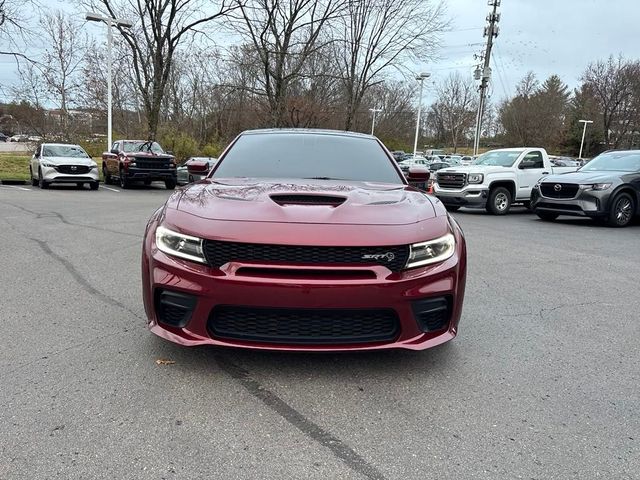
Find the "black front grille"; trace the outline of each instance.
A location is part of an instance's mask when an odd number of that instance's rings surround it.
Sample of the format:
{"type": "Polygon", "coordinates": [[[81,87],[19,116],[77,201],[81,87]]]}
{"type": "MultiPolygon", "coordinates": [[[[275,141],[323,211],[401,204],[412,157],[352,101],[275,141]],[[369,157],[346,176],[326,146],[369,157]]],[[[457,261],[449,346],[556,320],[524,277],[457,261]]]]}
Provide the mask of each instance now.
{"type": "Polygon", "coordinates": [[[544,197],[553,198],[564,198],[566,199],[575,197],[579,189],[579,184],[556,183],[548,182],[546,183],[541,183],[540,188],[541,192],[544,197]]]}
{"type": "Polygon", "coordinates": [[[536,208],[547,208],[556,210],[577,211],[582,211],[582,208],[578,205],[569,204],[561,203],[557,203],[539,202],[536,204],[536,208]]]}
{"type": "Polygon", "coordinates": [[[82,165],[60,165],[54,168],[59,172],[65,174],[71,174],[69,175],[78,174],[86,174],[90,171],[90,167],[82,165]]]}
{"type": "Polygon", "coordinates": [[[399,271],[405,267],[409,253],[409,246],[340,247],[257,244],[204,240],[204,252],[209,265],[218,268],[231,261],[248,262],[258,262],[270,264],[319,265],[350,266],[355,264],[366,265],[382,265],[393,271],[399,271]]]}
{"type": "Polygon", "coordinates": [[[262,308],[239,306],[217,306],[212,311],[208,320],[208,329],[211,336],[215,338],[270,343],[297,344],[345,344],[394,341],[397,337],[399,332],[399,322],[396,312],[390,309],[298,309],[262,308]]]}
{"type": "Polygon", "coordinates": [[[137,166],[133,168],[146,169],[166,169],[170,168],[170,162],[167,160],[152,160],[145,158],[135,158],[134,160],[137,166]]]}
{"type": "Polygon", "coordinates": [[[437,177],[437,182],[439,187],[441,188],[460,189],[464,187],[466,182],[466,174],[460,173],[438,172],[437,177]]]}

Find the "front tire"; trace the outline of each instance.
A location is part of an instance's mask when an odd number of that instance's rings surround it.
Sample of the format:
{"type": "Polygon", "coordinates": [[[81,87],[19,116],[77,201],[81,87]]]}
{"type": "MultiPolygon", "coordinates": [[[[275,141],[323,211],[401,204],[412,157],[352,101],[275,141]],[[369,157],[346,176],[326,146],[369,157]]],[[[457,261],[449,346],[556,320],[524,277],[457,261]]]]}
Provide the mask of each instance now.
{"type": "Polygon", "coordinates": [[[462,207],[458,206],[453,206],[445,205],[446,210],[450,212],[455,212],[457,211],[462,207]]]}
{"type": "Polygon", "coordinates": [[[502,187],[498,187],[491,190],[487,204],[486,208],[488,212],[494,215],[504,215],[509,212],[512,201],[511,197],[511,193],[506,188],[502,187]]]}
{"type": "Polygon", "coordinates": [[[123,189],[128,189],[130,186],[130,182],[124,173],[122,169],[119,172],[119,186],[123,189]]]}
{"type": "Polygon", "coordinates": [[[98,190],[99,186],[99,182],[97,181],[90,183],[90,189],[93,190],[98,190]]]}
{"type": "Polygon", "coordinates": [[[108,171],[106,164],[103,164],[102,169],[103,176],[104,182],[105,184],[109,185],[113,183],[113,180],[111,176],[108,171]]]}
{"type": "Polygon", "coordinates": [[[175,189],[176,185],[176,180],[174,179],[168,179],[166,180],[165,181],[165,185],[166,189],[171,190],[175,189]]]}
{"type": "Polygon", "coordinates": [[[611,208],[606,220],[607,226],[617,228],[625,227],[629,225],[633,219],[635,213],[636,207],[634,199],[628,194],[623,192],[616,195],[611,203],[611,208]]]}
{"type": "Polygon", "coordinates": [[[30,171],[31,185],[35,187],[36,186],[38,186],[38,181],[33,175],[33,173],[31,168],[30,166],[30,171]]]}
{"type": "Polygon", "coordinates": [[[536,214],[541,220],[546,221],[552,221],[556,220],[559,215],[554,213],[544,212],[536,212],[536,214]]]}
{"type": "Polygon", "coordinates": [[[48,189],[49,187],[49,181],[48,183],[45,179],[44,181],[43,175],[41,169],[39,169],[39,175],[38,184],[39,188],[44,189],[48,189]]]}

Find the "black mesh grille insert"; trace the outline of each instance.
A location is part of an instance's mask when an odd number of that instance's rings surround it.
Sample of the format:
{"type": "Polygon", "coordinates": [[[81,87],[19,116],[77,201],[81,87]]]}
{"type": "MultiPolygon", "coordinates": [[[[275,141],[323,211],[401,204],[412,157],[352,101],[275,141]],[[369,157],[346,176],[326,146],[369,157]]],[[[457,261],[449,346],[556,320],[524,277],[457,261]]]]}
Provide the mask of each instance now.
{"type": "Polygon", "coordinates": [[[134,160],[137,163],[135,168],[144,169],[166,169],[170,168],[170,160],[159,160],[155,159],[153,160],[145,158],[136,157],[134,160]]]}
{"type": "Polygon", "coordinates": [[[178,328],[184,328],[191,318],[192,313],[197,301],[195,296],[173,291],[163,290],[156,290],[155,295],[155,306],[157,318],[161,323],[178,328]]]}
{"type": "Polygon", "coordinates": [[[579,186],[578,184],[554,183],[549,182],[547,183],[541,183],[540,187],[542,195],[549,198],[574,198],[578,192],[579,186]]]}
{"type": "Polygon", "coordinates": [[[64,174],[87,174],[90,170],[89,166],[79,165],[60,165],[56,167],[57,171],[64,174]]]}
{"type": "Polygon", "coordinates": [[[451,297],[436,297],[412,302],[412,308],[417,322],[420,328],[424,332],[428,332],[440,330],[446,327],[449,322],[451,314],[451,297]]]}
{"type": "Polygon", "coordinates": [[[394,310],[388,309],[294,309],[262,308],[238,306],[217,306],[211,312],[208,322],[209,334],[216,338],[270,343],[301,344],[343,344],[393,341],[399,334],[399,320],[394,310]]]}
{"type": "Polygon", "coordinates": [[[406,263],[409,253],[409,246],[353,247],[298,246],[242,243],[205,240],[203,245],[206,258],[210,266],[219,267],[231,261],[259,262],[279,264],[324,265],[351,265],[355,264],[382,265],[393,271],[400,271],[406,263]]]}

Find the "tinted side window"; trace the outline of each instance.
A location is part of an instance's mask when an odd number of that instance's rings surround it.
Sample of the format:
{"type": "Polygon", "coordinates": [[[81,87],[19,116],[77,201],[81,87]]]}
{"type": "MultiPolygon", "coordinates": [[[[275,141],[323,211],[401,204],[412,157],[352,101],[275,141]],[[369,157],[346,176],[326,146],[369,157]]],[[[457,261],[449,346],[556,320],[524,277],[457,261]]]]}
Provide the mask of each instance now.
{"type": "Polygon", "coordinates": [[[404,183],[393,165],[392,159],[386,154],[384,149],[376,140],[371,138],[317,133],[256,133],[242,135],[227,152],[214,173],[214,177],[291,178],[328,179],[401,184],[404,183]]]}
{"type": "Polygon", "coordinates": [[[521,168],[526,169],[533,169],[544,168],[544,164],[542,155],[540,151],[534,151],[525,155],[525,156],[521,163],[521,168]]]}

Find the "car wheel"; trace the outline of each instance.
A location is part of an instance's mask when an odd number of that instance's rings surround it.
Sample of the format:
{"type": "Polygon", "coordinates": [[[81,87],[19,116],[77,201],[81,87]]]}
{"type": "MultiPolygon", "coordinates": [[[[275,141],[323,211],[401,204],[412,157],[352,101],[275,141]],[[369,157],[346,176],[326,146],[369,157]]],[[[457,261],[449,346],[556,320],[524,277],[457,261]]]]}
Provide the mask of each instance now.
{"type": "Polygon", "coordinates": [[[458,206],[453,206],[445,205],[446,210],[450,212],[455,212],[457,211],[462,207],[458,206]]]}
{"type": "Polygon", "coordinates": [[[508,213],[511,205],[511,194],[506,188],[502,187],[498,187],[491,190],[486,208],[488,212],[497,215],[504,215],[508,213]]]}
{"type": "Polygon", "coordinates": [[[554,221],[560,215],[558,214],[546,212],[536,212],[536,215],[541,219],[545,221],[554,221]]]}
{"type": "Polygon", "coordinates": [[[130,187],[130,183],[126,176],[122,170],[120,170],[119,173],[119,186],[123,189],[127,189],[130,187]]]}
{"type": "Polygon", "coordinates": [[[166,189],[171,190],[173,190],[176,186],[176,180],[174,179],[167,179],[169,180],[165,180],[165,185],[166,189]]]}
{"type": "Polygon", "coordinates": [[[33,186],[38,186],[38,181],[33,175],[33,173],[31,168],[30,166],[30,170],[31,184],[33,186]]]}
{"type": "Polygon", "coordinates": [[[84,183],[82,182],[77,182],[76,185],[77,188],[82,189],[84,187],[84,183]]]}
{"type": "Polygon", "coordinates": [[[105,163],[104,165],[103,163],[102,170],[104,182],[104,183],[108,185],[113,183],[113,180],[111,176],[108,172],[108,170],[105,163]]]}
{"type": "Polygon", "coordinates": [[[38,184],[41,189],[45,189],[49,188],[49,184],[43,177],[42,172],[39,168],[39,177],[38,184]]]}
{"type": "Polygon", "coordinates": [[[144,185],[146,186],[150,186],[152,182],[153,181],[146,179],[148,180],[144,180],[144,185]]]}
{"type": "Polygon", "coordinates": [[[90,183],[90,189],[93,190],[98,190],[99,188],[99,182],[97,181],[90,183]]]}
{"type": "Polygon", "coordinates": [[[615,197],[611,203],[611,208],[606,223],[609,227],[626,227],[633,219],[635,212],[635,208],[636,208],[634,200],[628,193],[620,193],[615,197]]]}

